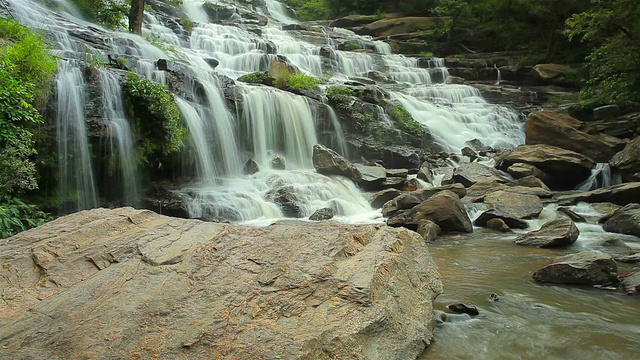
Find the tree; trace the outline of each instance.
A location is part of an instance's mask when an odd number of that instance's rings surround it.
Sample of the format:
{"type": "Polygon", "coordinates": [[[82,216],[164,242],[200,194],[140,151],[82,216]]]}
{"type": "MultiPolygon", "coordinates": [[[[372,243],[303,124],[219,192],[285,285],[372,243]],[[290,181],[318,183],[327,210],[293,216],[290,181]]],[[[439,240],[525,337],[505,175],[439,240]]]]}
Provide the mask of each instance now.
{"type": "Polygon", "coordinates": [[[142,27],[144,11],[145,3],[146,0],[131,0],[131,6],[129,14],[129,31],[133,33],[142,34],[142,27]]]}

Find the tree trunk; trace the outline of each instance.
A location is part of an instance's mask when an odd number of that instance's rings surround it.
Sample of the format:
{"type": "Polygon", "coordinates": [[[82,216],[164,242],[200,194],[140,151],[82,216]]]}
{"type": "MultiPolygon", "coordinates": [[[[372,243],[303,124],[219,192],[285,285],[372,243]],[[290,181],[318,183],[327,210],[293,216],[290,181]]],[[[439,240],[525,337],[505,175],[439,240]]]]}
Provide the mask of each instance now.
{"type": "Polygon", "coordinates": [[[142,34],[143,14],[146,0],[131,0],[131,9],[129,15],[129,31],[140,35],[142,34]]]}

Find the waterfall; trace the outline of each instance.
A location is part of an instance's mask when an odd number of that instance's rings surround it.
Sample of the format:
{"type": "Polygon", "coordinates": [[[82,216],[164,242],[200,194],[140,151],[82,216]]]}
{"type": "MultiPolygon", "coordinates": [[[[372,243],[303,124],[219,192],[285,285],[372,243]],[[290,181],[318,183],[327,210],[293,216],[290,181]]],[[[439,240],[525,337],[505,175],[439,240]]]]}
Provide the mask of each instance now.
{"type": "Polygon", "coordinates": [[[216,176],[215,164],[213,160],[211,148],[209,145],[210,141],[207,136],[209,133],[209,128],[203,117],[203,112],[201,107],[198,109],[183,99],[177,97],[177,103],[182,115],[188,128],[191,142],[196,151],[195,155],[197,159],[197,171],[198,179],[208,186],[215,180],[216,176]]]}
{"type": "Polygon", "coordinates": [[[499,68],[498,68],[496,64],[494,64],[494,68],[496,69],[497,73],[497,80],[494,85],[498,86],[499,84],[500,86],[501,78],[501,72],[499,68]]]}
{"type": "Polygon", "coordinates": [[[622,179],[620,174],[614,173],[608,163],[597,163],[595,167],[591,171],[591,176],[577,186],[575,190],[588,191],[600,188],[608,187],[622,183],[622,179]]]}
{"type": "Polygon", "coordinates": [[[266,5],[268,14],[274,19],[282,23],[289,24],[298,22],[293,19],[286,13],[290,13],[289,12],[286,6],[281,2],[273,0],[265,0],[266,5]]]}
{"type": "Polygon", "coordinates": [[[111,138],[111,155],[117,153],[120,171],[122,178],[122,185],[124,196],[124,202],[135,206],[139,204],[140,196],[139,192],[140,188],[139,178],[136,165],[133,137],[130,125],[125,116],[124,108],[122,98],[122,91],[118,77],[113,73],[105,69],[100,69],[100,80],[102,89],[103,111],[104,117],[109,127],[111,138]]]}
{"type": "Polygon", "coordinates": [[[81,69],[74,64],[60,59],[58,63],[58,73],[56,81],[57,106],[56,117],[56,122],[58,149],[58,177],[59,195],[66,201],[61,210],[65,212],[93,208],[98,205],[86,127],[84,108],[85,84],[81,69]],[[73,199],[69,202],[75,202],[75,206],[67,205],[68,199],[73,199]]]}

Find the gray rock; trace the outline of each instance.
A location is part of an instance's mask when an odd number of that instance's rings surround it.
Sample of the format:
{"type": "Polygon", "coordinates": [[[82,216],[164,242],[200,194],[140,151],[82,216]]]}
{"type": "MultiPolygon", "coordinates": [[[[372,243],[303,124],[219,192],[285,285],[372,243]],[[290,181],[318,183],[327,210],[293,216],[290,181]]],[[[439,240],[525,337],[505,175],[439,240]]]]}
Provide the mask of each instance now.
{"type": "Polygon", "coordinates": [[[619,209],[604,223],[603,228],[605,231],[631,235],[640,236],[640,204],[633,203],[625,206],[619,209]]]}
{"type": "Polygon", "coordinates": [[[418,227],[416,232],[421,235],[426,242],[430,242],[433,241],[441,234],[442,230],[437,224],[429,220],[424,220],[419,222],[418,227]]]}
{"type": "Polygon", "coordinates": [[[293,186],[283,186],[276,189],[273,189],[268,192],[265,197],[266,199],[275,203],[279,206],[285,216],[288,217],[300,218],[304,216],[303,211],[300,205],[300,200],[293,186]]]}
{"type": "Polygon", "coordinates": [[[485,225],[487,228],[501,232],[510,232],[511,230],[507,224],[505,223],[503,219],[499,218],[493,218],[489,220],[488,220],[485,225]]]}
{"type": "Polygon", "coordinates": [[[286,168],[286,162],[284,157],[280,155],[277,155],[273,157],[271,161],[271,166],[273,169],[280,170],[285,170],[286,168]]]}
{"type": "Polygon", "coordinates": [[[618,283],[617,266],[614,260],[609,256],[596,251],[586,251],[557,258],[555,262],[544,267],[533,274],[534,281],[545,283],[594,286],[595,285],[614,285],[618,283]]]}
{"type": "Polygon", "coordinates": [[[557,211],[565,215],[570,219],[575,222],[586,222],[586,219],[582,216],[576,213],[570,209],[566,207],[558,207],[557,211]]]}
{"type": "Polygon", "coordinates": [[[384,204],[382,208],[382,212],[385,217],[391,216],[397,212],[397,211],[410,209],[415,206],[428,199],[439,192],[448,190],[453,192],[460,198],[464,197],[466,193],[464,187],[460,184],[454,184],[452,185],[447,185],[439,187],[427,188],[405,193],[384,204]]]}
{"type": "Polygon", "coordinates": [[[387,224],[391,226],[401,226],[416,230],[421,221],[425,220],[429,220],[435,223],[444,231],[473,233],[473,227],[464,207],[464,206],[456,194],[450,191],[442,191],[423,202],[405,213],[398,213],[388,220],[387,224]]]}
{"type": "Polygon", "coordinates": [[[157,66],[158,70],[163,71],[167,71],[169,70],[168,65],[168,60],[166,59],[158,59],[157,62],[157,66]]]}
{"type": "Polygon", "coordinates": [[[640,272],[636,272],[624,278],[620,284],[623,290],[629,295],[636,295],[640,293],[640,272]]]}
{"type": "Polygon", "coordinates": [[[386,176],[390,177],[394,177],[407,178],[409,173],[408,169],[386,169],[386,176]]]}
{"type": "Polygon", "coordinates": [[[432,183],[433,181],[433,176],[431,172],[430,168],[423,165],[419,170],[417,174],[417,178],[424,181],[428,183],[432,183]]]}
{"type": "Polygon", "coordinates": [[[354,164],[354,165],[362,175],[360,183],[365,189],[375,189],[379,188],[382,183],[387,179],[386,171],[384,167],[376,165],[374,166],[370,166],[359,164],[354,164]]]}
{"type": "Polygon", "coordinates": [[[474,225],[482,227],[488,227],[489,221],[496,219],[500,219],[504,223],[511,229],[524,229],[528,228],[527,222],[521,219],[513,217],[507,214],[503,213],[495,209],[491,209],[484,212],[474,221],[474,225]]]}
{"type": "Polygon", "coordinates": [[[609,164],[615,169],[622,173],[627,177],[634,180],[640,180],[640,137],[637,137],[629,142],[624,149],[614,155],[609,164]]]}
{"type": "Polygon", "coordinates": [[[478,163],[473,163],[469,164],[465,164],[455,169],[452,178],[453,183],[460,183],[468,188],[480,181],[490,181],[494,180],[498,182],[505,183],[509,181],[509,179],[503,176],[493,169],[478,163]]]}
{"type": "Polygon", "coordinates": [[[541,229],[527,233],[517,237],[515,240],[515,244],[543,248],[551,248],[568,246],[574,243],[577,239],[579,235],[579,231],[571,219],[557,219],[543,225],[541,229]]]}
{"type": "Polygon", "coordinates": [[[467,314],[472,316],[476,316],[480,314],[476,306],[474,305],[458,303],[459,304],[453,304],[447,305],[447,308],[456,313],[461,314],[467,314]]]}
{"type": "Polygon", "coordinates": [[[319,209],[312,214],[309,218],[309,220],[315,221],[319,221],[328,220],[334,217],[334,211],[330,208],[321,208],[323,209],[319,209]]]}
{"type": "Polygon", "coordinates": [[[351,163],[343,157],[334,151],[319,144],[313,146],[313,165],[317,172],[326,175],[340,175],[348,178],[355,182],[360,182],[362,175],[358,169],[351,163]]]}
{"type": "Polygon", "coordinates": [[[538,197],[534,195],[525,194],[521,194],[505,191],[496,191],[485,196],[484,200],[485,204],[489,206],[489,209],[494,209],[501,213],[506,214],[510,217],[525,219],[537,218],[543,209],[542,203],[538,197]]]}
{"type": "Polygon", "coordinates": [[[407,184],[407,180],[405,178],[397,177],[388,177],[381,183],[379,187],[382,189],[386,189],[391,188],[399,190],[410,190],[405,188],[407,184]]]}
{"type": "Polygon", "coordinates": [[[635,263],[640,262],[640,253],[634,253],[636,254],[626,255],[615,257],[615,261],[625,263],[635,263]]]}
{"type": "Polygon", "coordinates": [[[246,175],[252,175],[258,172],[259,172],[259,165],[252,159],[248,159],[245,163],[243,167],[243,173],[246,175]]]}
{"type": "Polygon", "coordinates": [[[371,195],[371,199],[370,204],[375,209],[382,208],[385,203],[401,195],[400,191],[396,189],[386,189],[375,193],[371,195]]]}
{"type": "Polygon", "coordinates": [[[551,198],[554,194],[550,191],[542,188],[538,188],[519,186],[511,186],[493,181],[481,181],[467,189],[466,198],[473,202],[483,202],[486,195],[498,191],[505,191],[511,193],[536,196],[540,198],[551,198]]]}
{"type": "Polygon", "coordinates": [[[505,170],[516,179],[520,179],[529,176],[533,176],[539,179],[544,183],[550,182],[549,176],[535,166],[530,164],[522,163],[515,163],[509,167],[505,170]]]}
{"type": "Polygon", "coordinates": [[[149,211],[122,208],[83,211],[61,218],[3,241],[0,251],[0,264],[13,271],[3,271],[3,301],[0,305],[0,352],[16,359],[149,359],[156,358],[179,359],[338,359],[347,353],[355,359],[416,359],[432,341],[435,320],[432,300],[443,291],[440,278],[423,239],[413,232],[376,225],[353,226],[334,223],[288,223],[256,228],[165,217],[149,211]]]}
{"type": "Polygon", "coordinates": [[[511,186],[519,186],[535,188],[540,188],[548,191],[549,189],[543,181],[536,177],[532,175],[528,175],[528,176],[523,177],[511,182],[506,185],[511,186]]]}
{"type": "Polygon", "coordinates": [[[568,204],[580,202],[597,203],[611,203],[622,206],[634,203],[640,203],[640,182],[633,182],[631,183],[627,183],[580,193],[561,196],[558,197],[558,201],[564,204],[568,204]]]}
{"type": "Polygon", "coordinates": [[[464,157],[465,156],[469,157],[470,161],[471,162],[472,162],[478,158],[478,155],[474,150],[467,146],[465,146],[465,147],[461,149],[461,153],[464,157]]]}

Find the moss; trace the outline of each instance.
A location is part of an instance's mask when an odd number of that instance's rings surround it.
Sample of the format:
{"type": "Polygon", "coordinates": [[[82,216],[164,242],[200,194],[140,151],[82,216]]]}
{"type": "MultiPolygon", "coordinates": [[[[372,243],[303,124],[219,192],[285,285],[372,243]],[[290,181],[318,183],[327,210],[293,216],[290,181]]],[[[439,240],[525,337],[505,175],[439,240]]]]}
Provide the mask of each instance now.
{"type": "Polygon", "coordinates": [[[424,129],[422,125],[416,121],[403,105],[397,104],[388,104],[386,109],[388,113],[399,129],[413,136],[420,137],[424,134],[424,129]]]}
{"type": "Polygon", "coordinates": [[[242,76],[238,78],[238,81],[255,84],[261,84],[270,85],[271,81],[267,72],[256,72],[248,74],[242,76]]]}
{"type": "Polygon", "coordinates": [[[180,20],[180,22],[181,26],[190,34],[192,33],[194,25],[194,23],[191,19],[187,18],[184,18],[180,20]]]}
{"type": "Polygon", "coordinates": [[[168,91],[164,86],[139,77],[133,73],[129,73],[124,82],[124,96],[128,113],[129,113],[136,141],[138,160],[144,163],[159,161],[161,157],[175,153],[181,150],[187,132],[181,120],[181,115],[173,94],[168,91]]]}

